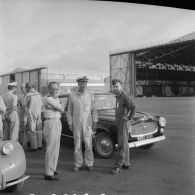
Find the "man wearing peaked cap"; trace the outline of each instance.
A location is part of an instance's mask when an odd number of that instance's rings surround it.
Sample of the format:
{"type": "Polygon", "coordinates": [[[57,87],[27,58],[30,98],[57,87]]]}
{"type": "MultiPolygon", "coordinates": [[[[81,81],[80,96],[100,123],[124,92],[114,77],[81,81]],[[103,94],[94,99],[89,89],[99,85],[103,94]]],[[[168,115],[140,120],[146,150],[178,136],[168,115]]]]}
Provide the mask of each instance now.
{"type": "Polygon", "coordinates": [[[88,80],[86,76],[77,79],[78,84],[78,88],[75,88],[75,89],[70,95],[68,103],[67,118],[70,130],[73,132],[74,138],[74,155],[75,161],[73,171],[78,171],[83,165],[82,143],[82,139],[84,141],[85,147],[85,151],[84,160],[88,170],[93,172],[93,166],[94,160],[92,148],[92,138],[93,130],[91,130],[96,128],[96,124],[98,121],[98,117],[97,112],[95,106],[95,102],[94,95],[87,90],[87,84],[88,80]]]}
{"type": "Polygon", "coordinates": [[[8,84],[8,92],[2,95],[6,108],[5,118],[4,135],[4,140],[18,140],[19,124],[19,120],[17,111],[17,107],[18,99],[17,95],[15,95],[17,87],[17,83],[15,82],[13,82],[8,84]]]}

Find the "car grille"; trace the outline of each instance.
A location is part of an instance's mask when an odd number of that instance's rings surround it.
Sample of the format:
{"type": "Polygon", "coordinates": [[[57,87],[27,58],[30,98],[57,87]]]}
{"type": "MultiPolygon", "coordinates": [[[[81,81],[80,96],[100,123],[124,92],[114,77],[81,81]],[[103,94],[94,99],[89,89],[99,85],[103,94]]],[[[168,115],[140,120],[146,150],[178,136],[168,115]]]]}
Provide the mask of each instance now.
{"type": "Polygon", "coordinates": [[[132,126],[131,134],[130,132],[131,136],[132,137],[137,137],[145,135],[152,134],[158,131],[158,127],[156,123],[152,122],[149,122],[145,123],[139,124],[132,126]]]}

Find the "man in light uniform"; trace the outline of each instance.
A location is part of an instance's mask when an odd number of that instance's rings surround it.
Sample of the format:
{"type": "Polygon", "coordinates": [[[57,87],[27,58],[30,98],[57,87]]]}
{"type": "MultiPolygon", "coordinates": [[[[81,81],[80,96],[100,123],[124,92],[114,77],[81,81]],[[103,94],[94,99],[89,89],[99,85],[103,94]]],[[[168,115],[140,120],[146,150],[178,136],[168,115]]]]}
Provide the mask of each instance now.
{"type": "Polygon", "coordinates": [[[13,82],[8,84],[8,92],[2,95],[6,108],[4,128],[4,140],[18,140],[19,122],[18,116],[17,109],[18,98],[16,94],[17,84],[16,82],[13,82]]]}
{"type": "Polygon", "coordinates": [[[27,115],[25,113],[26,109],[25,111],[24,99],[25,101],[26,92],[25,87],[25,83],[22,83],[21,90],[21,94],[18,95],[18,108],[19,124],[19,141],[24,148],[25,144],[26,140],[27,142],[26,138],[27,139],[26,133],[26,129],[25,129],[27,121],[27,115]]]}
{"type": "Polygon", "coordinates": [[[3,98],[0,96],[0,141],[4,140],[3,139],[3,121],[2,121],[4,116],[3,115],[5,114],[6,110],[6,106],[5,106],[3,98]]]}
{"type": "Polygon", "coordinates": [[[27,93],[25,97],[24,104],[26,111],[27,118],[27,122],[29,127],[29,137],[30,145],[31,147],[29,151],[35,151],[38,149],[42,149],[42,124],[41,115],[42,101],[42,97],[39,92],[36,91],[31,83],[26,83],[25,87],[27,92],[27,93]]]}
{"type": "Polygon", "coordinates": [[[95,102],[93,94],[88,91],[87,88],[87,84],[88,80],[86,77],[82,77],[77,79],[78,85],[78,89],[74,89],[70,95],[68,103],[68,107],[67,116],[69,127],[73,132],[74,138],[74,150],[75,164],[73,170],[75,172],[79,170],[83,165],[82,144],[82,140],[84,141],[85,147],[85,158],[84,156],[86,166],[89,171],[93,171],[93,167],[94,159],[92,148],[92,128],[96,128],[96,124],[98,120],[97,112],[95,108],[95,102]]]}
{"type": "Polygon", "coordinates": [[[51,181],[60,179],[55,176],[53,176],[58,174],[56,170],[59,155],[60,143],[61,131],[62,127],[60,117],[61,119],[61,112],[63,112],[63,110],[60,101],[58,97],[58,93],[59,87],[58,83],[54,82],[50,82],[49,85],[49,94],[45,96],[43,101],[44,103],[44,115],[45,119],[44,124],[44,128],[43,133],[45,138],[46,144],[45,166],[45,180],[51,180],[51,181]]]}

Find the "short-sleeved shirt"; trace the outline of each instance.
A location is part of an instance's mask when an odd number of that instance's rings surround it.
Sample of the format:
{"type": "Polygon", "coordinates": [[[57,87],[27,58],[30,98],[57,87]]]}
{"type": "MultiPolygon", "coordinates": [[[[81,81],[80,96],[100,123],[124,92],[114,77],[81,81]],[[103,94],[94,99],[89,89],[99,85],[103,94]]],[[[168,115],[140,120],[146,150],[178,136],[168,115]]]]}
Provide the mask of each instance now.
{"type": "Polygon", "coordinates": [[[47,109],[48,106],[53,105],[54,107],[58,107],[60,109],[62,107],[60,102],[59,98],[54,98],[48,95],[46,96],[45,96],[43,100],[44,110],[44,116],[46,119],[59,118],[61,117],[61,113],[60,112],[55,110],[47,109]]]}
{"type": "Polygon", "coordinates": [[[2,95],[2,97],[4,101],[6,108],[6,115],[9,115],[13,110],[14,109],[18,108],[17,107],[18,99],[17,95],[14,94],[10,91],[8,91],[8,92],[2,95]]]}

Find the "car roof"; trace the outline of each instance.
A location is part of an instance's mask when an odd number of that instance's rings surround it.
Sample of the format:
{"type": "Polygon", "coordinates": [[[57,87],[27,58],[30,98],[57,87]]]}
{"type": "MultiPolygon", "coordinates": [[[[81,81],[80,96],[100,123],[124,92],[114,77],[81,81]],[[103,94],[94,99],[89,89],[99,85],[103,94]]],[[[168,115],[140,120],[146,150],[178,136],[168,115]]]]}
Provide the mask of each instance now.
{"type": "MultiPolygon", "coordinates": [[[[107,92],[101,91],[96,92],[98,91],[94,92],[91,92],[95,95],[113,95],[113,93],[106,91],[107,92]]],[[[57,97],[62,98],[69,97],[70,93],[64,93],[66,94],[61,94],[57,97]]]]}

